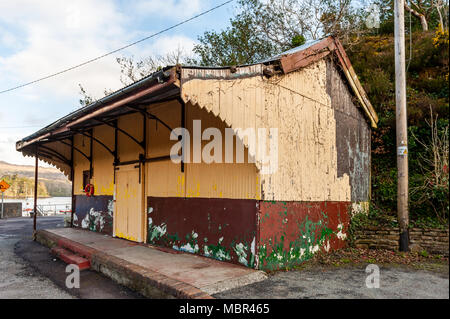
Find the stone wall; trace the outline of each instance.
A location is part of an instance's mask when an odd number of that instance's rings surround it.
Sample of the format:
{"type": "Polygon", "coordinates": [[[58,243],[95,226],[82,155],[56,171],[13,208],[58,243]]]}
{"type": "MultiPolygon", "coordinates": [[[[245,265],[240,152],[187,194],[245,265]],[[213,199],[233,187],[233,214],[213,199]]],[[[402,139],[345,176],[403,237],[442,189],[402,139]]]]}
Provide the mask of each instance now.
{"type": "MultiPolygon", "coordinates": [[[[368,226],[363,229],[356,231],[354,235],[354,246],[358,248],[381,249],[398,250],[399,232],[398,228],[393,228],[374,226],[368,226]]],[[[410,231],[410,248],[414,251],[426,251],[433,254],[440,254],[445,256],[449,256],[449,230],[412,228],[410,231]]]]}
{"type": "MultiPolygon", "coordinates": [[[[18,217],[22,217],[22,203],[20,202],[6,202],[2,205],[4,205],[3,218],[9,218],[18,217]]],[[[1,201],[0,204],[0,218],[2,217],[1,214],[1,201]]]]}

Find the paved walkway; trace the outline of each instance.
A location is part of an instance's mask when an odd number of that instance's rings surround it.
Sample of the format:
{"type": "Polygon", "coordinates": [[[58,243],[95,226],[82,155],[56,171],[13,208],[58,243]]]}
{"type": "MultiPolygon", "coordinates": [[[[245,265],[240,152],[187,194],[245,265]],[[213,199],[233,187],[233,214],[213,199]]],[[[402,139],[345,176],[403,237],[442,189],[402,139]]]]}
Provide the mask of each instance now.
{"type": "Polygon", "coordinates": [[[161,249],[148,245],[143,245],[97,233],[73,228],[60,228],[40,231],[38,237],[46,237],[51,239],[55,245],[60,239],[67,240],[89,250],[92,255],[91,262],[92,268],[97,269],[120,283],[133,286],[140,280],[138,276],[144,277],[157,288],[170,286],[168,290],[170,294],[177,296],[177,291],[181,289],[187,292],[180,295],[186,297],[197,295],[201,298],[205,297],[194,290],[201,290],[206,296],[260,281],[268,278],[264,272],[188,253],[179,252],[169,249],[161,249]],[[131,272],[138,274],[127,278],[121,278],[131,272]]]}

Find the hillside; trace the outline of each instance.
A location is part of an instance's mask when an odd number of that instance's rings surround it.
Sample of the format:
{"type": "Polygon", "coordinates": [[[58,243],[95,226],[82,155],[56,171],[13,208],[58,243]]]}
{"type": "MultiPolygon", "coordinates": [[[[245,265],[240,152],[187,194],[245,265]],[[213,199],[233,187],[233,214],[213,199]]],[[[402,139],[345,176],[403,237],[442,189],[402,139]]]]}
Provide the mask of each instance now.
{"type": "MultiPolygon", "coordinates": [[[[449,212],[449,171],[448,167],[449,149],[449,77],[449,51],[448,32],[431,31],[427,32],[413,32],[411,40],[406,42],[407,62],[407,104],[408,120],[410,215],[412,225],[436,227],[448,224],[449,212]]],[[[350,59],[380,119],[378,126],[372,133],[372,219],[383,219],[390,223],[396,223],[397,209],[397,182],[395,124],[395,78],[394,55],[394,39],[392,33],[374,36],[366,36],[359,44],[347,49],[350,59]]]]}
{"type": "MultiPolygon", "coordinates": [[[[5,180],[12,185],[5,193],[5,197],[15,197],[13,198],[32,196],[34,189],[34,166],[30,165],[18,165],[0,161],[0,178],[5,180]]],[[[50,197],[71,196],[71,184],[63,173],[58,170],[58,169],[50,167],[39,167],[39,176],[38,197],[50,197]]]]}

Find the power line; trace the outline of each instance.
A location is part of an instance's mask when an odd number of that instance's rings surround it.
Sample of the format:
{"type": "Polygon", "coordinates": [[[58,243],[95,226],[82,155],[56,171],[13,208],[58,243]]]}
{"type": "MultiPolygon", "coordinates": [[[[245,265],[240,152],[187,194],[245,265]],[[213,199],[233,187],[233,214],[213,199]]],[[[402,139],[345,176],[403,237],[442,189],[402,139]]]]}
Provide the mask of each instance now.
{"type": "Polygon", "coordinates": [[[23,128],[30,128],[41,127],[44,125],[36,126],[38,125],[34,125],[30,126],[6,126],[4,127],[0,126],[0,129],[8,129],[23,128]]]}
{"type": "Polygon", "coordinates": [[[36,83],[56,76],[75,69],[96,61],[130,47],[140,43],[161,34],[193,20],[197,18],[213,11],[235,0],[229,0],[208,10],[200,13],[188,19],[182,21],[174,25],[153,34],[117,49],[104,54],[95,58],[86,61],[63,70],[40,78],[27,83],[22,84],[2,91],[0,91],[0,94],[15,90],[36,83]]]}

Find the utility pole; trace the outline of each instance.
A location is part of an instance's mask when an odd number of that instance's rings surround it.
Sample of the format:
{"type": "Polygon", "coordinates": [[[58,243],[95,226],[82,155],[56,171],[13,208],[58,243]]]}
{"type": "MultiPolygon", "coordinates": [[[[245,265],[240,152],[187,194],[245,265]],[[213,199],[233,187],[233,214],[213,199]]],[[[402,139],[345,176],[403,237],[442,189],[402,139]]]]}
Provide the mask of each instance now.
{"type": "Polygon", "coordinates": [[[396,134],[397,156],[398,181],[397,188],[397,205],[399,229],[400,230],[399,247],[400,251],[409,251],[409,232],[408,227],[409,223],[408,200],[408,148],[407,125],[406,92],[405,46],[404,8],[404,0],[395,0],[394,15],[395,55],[395,78],[396,108],[396,134]]]}

